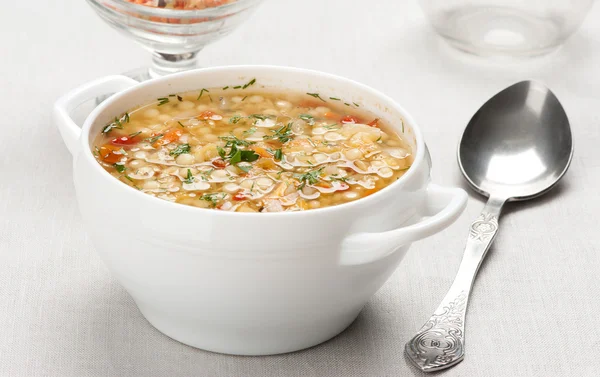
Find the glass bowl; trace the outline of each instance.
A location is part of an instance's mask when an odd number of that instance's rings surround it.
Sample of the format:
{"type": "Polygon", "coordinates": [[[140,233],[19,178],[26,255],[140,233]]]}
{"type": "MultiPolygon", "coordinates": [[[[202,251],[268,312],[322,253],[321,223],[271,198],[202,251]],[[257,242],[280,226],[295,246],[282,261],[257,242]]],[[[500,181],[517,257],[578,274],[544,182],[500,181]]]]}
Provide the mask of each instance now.
{"type": "Polygon", "coordinates": [[[421,5],[430,22],[438,34],[453,46],[463,51],[482,56],[500,56],[525,57],[545,54],[557,48],[580,27],[595,0],[552,0],[534,1],[510,0],[420,0],[421,5]]]}
{"type": "Polygon", "coordinates": [[[137,79],[147,79],[196,68],[198,52],[206,45],[228,34],[250,16],[252,12],[262,0],[102,0],[87,0],[92,7],[108,24],[122,33],[134,39],[152,53],[152,65],[146,70],[136,71],[137,79]]]}

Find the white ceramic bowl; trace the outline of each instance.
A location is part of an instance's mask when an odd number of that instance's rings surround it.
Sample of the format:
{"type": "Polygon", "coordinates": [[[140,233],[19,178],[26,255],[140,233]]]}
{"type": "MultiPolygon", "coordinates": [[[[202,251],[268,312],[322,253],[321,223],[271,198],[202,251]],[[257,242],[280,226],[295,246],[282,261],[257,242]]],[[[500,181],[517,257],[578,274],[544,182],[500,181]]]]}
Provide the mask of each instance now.
{"type": "Polygon", "coordinates": [[[393,272],[412,242],[438,232],[458,218],[466,203],[466,194],[462,189],[440,187],[430,183],[430,166],[421,132],[408,113],[388,97],[361,84],[328,74],[292,68],[261,66],[234,66],[190,71],[140,83],[121,76],[106,77],[79,88],[61,98],[55,105],[55,120],[74,159],[74,181],[82,217],[96,249],[113,274],[131,295],[147,320],[165,334],[183,343],[207,350],[232,354],[255,355],[283,353],[310,347],[329,339],[345,329],[357,316],[365,304],[393,272]],[[253,214],[201,209],[161,200],[138,191],[116,180],[95,161],[89,145],[102,127],[117,115],[167,94],[213,87],[241,85],[256,77],[255,89],[262,87],[317,92],[357,103],[394,125],[405,124],[404,136],[415,148],[415,163],[398,181],[370,196],[347,204],[302,212],[253,214]],[[69,118],[69,112],[84,101],[104,94],[119,92],[94,109],[81,129],[69,118]]]}

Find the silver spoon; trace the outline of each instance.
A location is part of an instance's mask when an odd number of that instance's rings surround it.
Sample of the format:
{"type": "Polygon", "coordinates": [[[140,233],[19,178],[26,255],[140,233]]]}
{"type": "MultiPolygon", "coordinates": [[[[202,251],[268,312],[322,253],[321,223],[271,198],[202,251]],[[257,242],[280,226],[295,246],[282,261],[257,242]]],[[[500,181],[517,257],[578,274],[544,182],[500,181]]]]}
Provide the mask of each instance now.
{"type": "Polygon", "coordinates": [[[523,201],[542,195],[554,186],[566,172],[570,164],[573,152],[572,137],[567,115],[556,96],[544,85],[531,81],[523,81],[506,88],[485,103],[471,119],[464,132],[458,149],[458,162],[463,174],[475,191],[489,198],[481,214],[471,225],[463,258],[456,277],[447,294],[433,315],[406,345],[405,350],[410,360],[422,371],[431,372],[450,367],[462,361],[465,355],[464,340],[465,315],[470,291],[478,270],[498,230],[498,221],[503,205],[508,201],[523,201]]]}

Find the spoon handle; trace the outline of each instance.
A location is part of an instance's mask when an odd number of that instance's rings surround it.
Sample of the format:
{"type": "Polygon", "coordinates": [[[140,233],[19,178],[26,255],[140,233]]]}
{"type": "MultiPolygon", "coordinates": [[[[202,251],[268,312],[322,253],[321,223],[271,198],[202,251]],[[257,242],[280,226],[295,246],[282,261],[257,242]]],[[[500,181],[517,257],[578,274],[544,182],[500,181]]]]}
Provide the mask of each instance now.
{"type": "Polygon", "coordinates": [[[502,207],[506,200],[490,197],[480,216],[471,224],[463,258],[456,277],[450,289],[434,314],[423,326],[419,331],[406,345],[405,350],[410,360],[420,369],[425,372],[434,372],[455,365],[464,358],[464,335],[465,315],[470,291],[480,265],[494,239],[498,229],[498,220],[502,207]]]}

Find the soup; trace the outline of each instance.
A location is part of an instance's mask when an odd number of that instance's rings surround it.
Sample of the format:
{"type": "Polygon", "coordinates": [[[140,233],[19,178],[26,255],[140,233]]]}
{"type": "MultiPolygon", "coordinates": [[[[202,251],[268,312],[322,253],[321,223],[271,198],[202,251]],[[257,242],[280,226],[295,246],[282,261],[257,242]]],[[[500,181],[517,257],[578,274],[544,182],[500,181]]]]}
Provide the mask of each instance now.
{"type": "MultiPolygon", "coordinates": [[[[270,212],[297,211],[320,208],[346,203],[368,196],[399,179],[411,165],[413,159],[411,148],[392,127],[355,104],[317,93],[277,92],[253,89],[254,79],[243,86],[202,89],[198,91],[167,95],[151,103],[131,110],[104,127],[94,141],[93,152],[99,164],[119,181],[160,199],[202,208],[241,212],[270,212]]],[[[404,130],[403,124],[397,128],[404,130]]]]}

